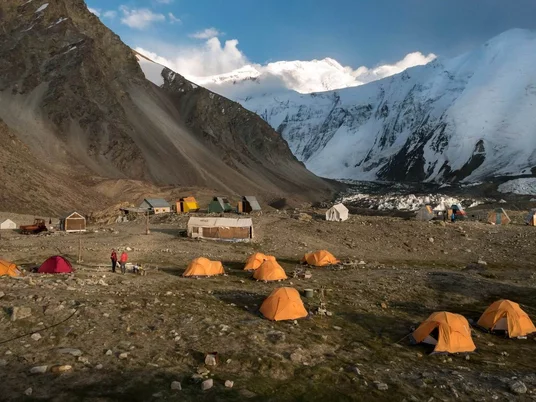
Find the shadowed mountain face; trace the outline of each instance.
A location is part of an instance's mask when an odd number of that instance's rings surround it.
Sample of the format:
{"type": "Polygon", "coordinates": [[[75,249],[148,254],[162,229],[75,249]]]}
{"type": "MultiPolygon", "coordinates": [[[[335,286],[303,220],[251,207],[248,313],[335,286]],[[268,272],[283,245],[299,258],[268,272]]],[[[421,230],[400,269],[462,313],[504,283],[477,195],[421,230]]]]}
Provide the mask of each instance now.
{"type": "Polygon", "coordinates": [[[284,140],[261,118],[237,104],[190,83],[182,77],[170,71],[165,71],[165,85],[160,88],[146,80],[131,49],[89,12],[83,0],[60,0],[48,3],[35,0],[23,4],[18,0],[3,0],[0,4],[0,117],[8,128],[46,168],[61,175],[67,170],[71,176],[145,180],[155,184],[185,186],[201,186],[232,194],[241,193],[255,193],[265,197],[290,196],[311,200],[329,197],[333,191],[333,185],[313,175],[293,156],[284,140]]]}

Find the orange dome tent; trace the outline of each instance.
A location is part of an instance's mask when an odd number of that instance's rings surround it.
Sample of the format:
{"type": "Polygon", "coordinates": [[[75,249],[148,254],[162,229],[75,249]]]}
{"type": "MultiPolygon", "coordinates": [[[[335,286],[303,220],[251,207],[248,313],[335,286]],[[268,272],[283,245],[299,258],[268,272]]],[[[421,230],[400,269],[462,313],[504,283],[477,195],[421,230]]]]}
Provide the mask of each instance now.
{"type": "Polygon", "coordinates": [[[522,336],[536,332],[536,328],[527,314],[522,310],[518,304],[509,300],[498,300],[489,306],[476,324],[490,331],[501,330],[507,331],[508,335],[510,338],[522,336]]]}
{"type": "Polygon", "coordinates": [[[212,261],[204,257],[200,257],[195,259],[190,263],[183,276],[187,277],[196,276],[211,276],[220,275],[224,274],[223,264],[219,261],[212,261]]]}
{"type": "Polygon", "coordinates": [[[414,331],[412,336],[415,343],[426,343],[435,345],[434,353],[457,353],[470,352],[474,351],[476,347],[471,338],[471,330],[468,322],[463,316],[447,312],[435,312],[414,331]]]}
{"type": "Polygon", "coordinates": [[[274,281],[287,279],[287,276],[284,270],[275,260],[268,260],[262,263],[260,267],[254,271],[253,278],[257,280],[268,281],[274,281]]]}
{"type": "Polygon", "coordinates": [[[341,262],[334,257],[331,253],[325,250],[320,250],[312,253],[305,254],[305,255],[301,261],[302,264],[307,264],[320,267],[323,266],[327,266],[336,264],[341,262]]]}
{"type": "Polygon", "coordinates": [[[22,272],[18,269],[16,265],[10,262],[4,260],[0,260],[0,276],[9,275],[7,276],[14,277],[18,277],[22,276],[22,272]]]}
{"type": "Polygon", "coordinates": [[[268,260],[272,261],[276,261],[275,257],[273,256],[266,255],[262,253],[258,252],[253,254],[247,259],[246,264],[244,270],[249,270],[249,271],[258,269],[262,264],[263,262],[268,260]]]}
{"type": "Polygon", "coordinates": [[[270,320],[280,321],[281,320],[292,320],[306,317],[308,314],[305,308],[298,292],[296,289],[288,287],[276,288],[265,300],[260,307],[260,311],[264,317],[270,320]]]}

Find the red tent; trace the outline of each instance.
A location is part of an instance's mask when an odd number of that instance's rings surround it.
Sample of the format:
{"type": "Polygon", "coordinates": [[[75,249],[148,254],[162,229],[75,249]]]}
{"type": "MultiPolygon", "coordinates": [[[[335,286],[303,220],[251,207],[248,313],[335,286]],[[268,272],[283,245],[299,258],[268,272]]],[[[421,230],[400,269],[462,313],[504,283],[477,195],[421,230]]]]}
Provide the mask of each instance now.
{"type": "Polygon", "coordinates": [[[69,261],[63,257],[59,256],[54,256],[47,259],[38,269],[38,273],[45,273],[49,274],[60,273],[70,273],[74,271],[69,261]]]}

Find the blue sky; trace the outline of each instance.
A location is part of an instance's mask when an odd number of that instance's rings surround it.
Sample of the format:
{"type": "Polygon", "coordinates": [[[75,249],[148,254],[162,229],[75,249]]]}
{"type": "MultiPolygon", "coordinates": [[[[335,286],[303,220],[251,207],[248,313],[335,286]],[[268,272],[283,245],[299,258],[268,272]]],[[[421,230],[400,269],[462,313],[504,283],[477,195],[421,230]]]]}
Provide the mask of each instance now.
{"type": "Polygon", "coordinates": [[[98,11],[103,22],[122,37],[131,47],[141,47],[165,57],[174,57],[173,53],[204,46],[209,35],[204,35],[205,39],[195,39],[192,35],[213,27],[212,34],[219,37],[222,47],[227,40],[237,39],[239,44],[235,46],[247,60],[260,64],[282,60],[308,60],[329,57],[355,68],[362,65],[371,66],[398,61],[410,52],[419,51],[425,54],[432,52],[440,56],[450,57],[471,49],[503,31],[516,27],[536,29],[536,0],[322,0],[85,0],[89,7],[98,11]],[[105,16],[105,11],[114,11],[117,15],[111,19],[111,12],[105,16]]]}

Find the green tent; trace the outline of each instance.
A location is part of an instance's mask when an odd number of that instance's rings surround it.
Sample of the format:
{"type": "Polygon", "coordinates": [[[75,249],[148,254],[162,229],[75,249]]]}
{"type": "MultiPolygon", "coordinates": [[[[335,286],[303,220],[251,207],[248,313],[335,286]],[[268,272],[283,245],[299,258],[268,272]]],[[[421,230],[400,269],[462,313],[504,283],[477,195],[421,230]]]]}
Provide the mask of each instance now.
{"type": "Polygon", "coordinates": [[[233,209],[227,198],[221,197],[214,197],[212,201],[210,203],[208,208],[208,212],[211,213],[216,213],[229,212],[233,210],[233,209]]]}

